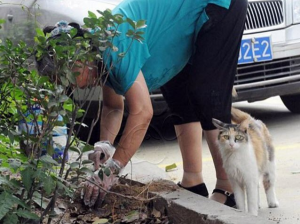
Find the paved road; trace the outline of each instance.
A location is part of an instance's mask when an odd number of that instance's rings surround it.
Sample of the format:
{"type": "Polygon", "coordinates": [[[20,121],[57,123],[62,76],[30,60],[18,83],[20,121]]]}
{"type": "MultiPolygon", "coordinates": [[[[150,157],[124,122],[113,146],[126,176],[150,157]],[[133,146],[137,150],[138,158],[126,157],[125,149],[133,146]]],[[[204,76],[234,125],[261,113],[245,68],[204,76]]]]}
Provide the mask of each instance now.
{"type": "MultiPolygon", "coordinates": [[[[277,194],[280,204],[280,208],[272,209],[267,208],[266,199],[262,187],[260,191],[261,207],[259,215],[280,224],[295,224],[300,223],[300,132],[300,115],[290,113],[281,102],[279,97],[275,97],[264,101],[252,103],[242,102],[234,104],[235,106],[249,113],[253,116],[265,122],[268,127],[273,138],[276,150],[277,166],[277,184],[276,186],[277,194]]],[[[156,165],[164,171],[165,166],[176,163],[177,169],[173,171],[166,173],[167,177],[175,182],[179,182],[182,174],[182,165],[180,152],[176,140],[170,140],[174,137],[170,127],[165,126],[159,131],[164,134],[165,140],[157,140],[158,135],[152,134],[155,138],[150,138],[144,141],[142,147],[133,158],[133,165],[142,162],[148,162],[156,165]]],[[[210,191],[214,188],[215,174],[211,157],[205,141],[204,143],[203,158],[204,156],[203,171],[205,181],[210,191]]],[[[153,122],[153,127],[160,129],[162,123],[160,119],[157,123],[153,122]]]]}

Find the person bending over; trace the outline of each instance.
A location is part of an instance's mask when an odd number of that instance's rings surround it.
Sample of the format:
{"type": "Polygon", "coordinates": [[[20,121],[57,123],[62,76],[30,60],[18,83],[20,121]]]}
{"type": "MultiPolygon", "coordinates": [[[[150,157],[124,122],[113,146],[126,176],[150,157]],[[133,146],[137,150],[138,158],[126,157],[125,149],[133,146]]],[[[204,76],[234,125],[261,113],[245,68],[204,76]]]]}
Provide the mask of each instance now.
{"type": "MultiPolygon", "coordinates": [[[[102,89],[103,93],[103,105],[100,126],[100,140],[89,158],[94,161],[96,171],[101,163],[112,170],[112,174],[101,181],[97,174],[91,178],[98,184],[108,190],[114,184],[118,174],[124,168],[140,146],[142,142],[153,115],[153,110],[149,94],[154,89],[161,88],[164,97],[172,113],[176,115],[174,121],[175,129],[183,161],[183,176],[181,181],[178,185],[197,194],[208,197],[208,193],[202,174],[202,129],[205,136],[214,161],[216,173],[216,185],[210,198],[230,206],[235,205],[231,187],[224,171],[216,143],[218,132],[212,123],[212,117],[230,123],[231,95],[236,69],[240,44],[243,32],[248,0],[173,0],[171,5],[169,1],[161,0],[124,0],[113,10],[113,14],[120,14],[135,21],[146,20],[147,26],[144,30],[144,40],[142,44],[136,41],[131,44],[131,39],[126,37],[126,32],[129,28],[128,23],[121,24],[119,28],[120,36],[114,38],[113,43],[122,52],[130,47],[124,58],[119,61],[118,52],[112,52],[104,58],[104,65],[112,68],[102,89]],[[124,106],[123,96],[128,104],[129,114],[120,140],[114,149],[115,138],[119,132],[123,116],[124,106]]],[[[105,192],[91,182],[86,182],[84,196],[84,203],[89,206],[94,206],[96,202],[103,199],[105,192]]]]}

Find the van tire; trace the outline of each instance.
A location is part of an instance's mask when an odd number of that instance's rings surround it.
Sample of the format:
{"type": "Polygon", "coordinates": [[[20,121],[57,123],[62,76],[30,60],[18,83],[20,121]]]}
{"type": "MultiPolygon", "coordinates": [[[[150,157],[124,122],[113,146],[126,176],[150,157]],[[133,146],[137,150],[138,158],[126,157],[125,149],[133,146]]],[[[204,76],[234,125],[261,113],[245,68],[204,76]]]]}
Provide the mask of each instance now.
{"type": "Polygon", "coordinates": [[[280,96],[281,99],[284,104],[290,112],[295,113],[300,113],[300,94],[295,94],[293,95],[288,95],[280,96]]]}

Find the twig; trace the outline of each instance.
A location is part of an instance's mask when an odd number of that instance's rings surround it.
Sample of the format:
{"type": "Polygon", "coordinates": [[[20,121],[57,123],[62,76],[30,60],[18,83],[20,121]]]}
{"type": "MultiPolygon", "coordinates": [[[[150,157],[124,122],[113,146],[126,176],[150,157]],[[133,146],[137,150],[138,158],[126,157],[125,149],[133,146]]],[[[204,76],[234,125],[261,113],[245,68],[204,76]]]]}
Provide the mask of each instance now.
{"type": "Polygon", "coordinates": [[[149,191],[150,185],[152,184],[152,180],[148,185],[149,186],[145,186],[144,190],[137,195],[138,196],[142,194],[147,190],[149,191]]]}
{"type": "Polygon", "coordinates": [[[148,202],[157,198],[157,196],[151,197],[152,198],[147,198],[147,199],[136,196],[129,196],[121,194],[116,192],[110,191],[104,188],[98,184],[93,181],[90,180],[90,179],[83,177],[78,177],[93,184],[100,188],[102,190],[106,193],[108,193],[118,196],[128,199],[131,199],[144,202],[148,202]]]}

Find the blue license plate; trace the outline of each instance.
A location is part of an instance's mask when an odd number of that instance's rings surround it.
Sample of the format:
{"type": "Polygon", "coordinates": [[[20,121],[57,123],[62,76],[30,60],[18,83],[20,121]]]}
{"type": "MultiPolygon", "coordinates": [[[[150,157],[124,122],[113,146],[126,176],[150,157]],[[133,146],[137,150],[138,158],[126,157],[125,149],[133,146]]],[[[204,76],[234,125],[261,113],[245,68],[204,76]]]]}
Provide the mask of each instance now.
{"type": "Polygon", "coordinates": [[[242,40],[239,55],[238,64],[242,64],[249,63],[266,61],[271,60],[273,59],[270,37],[256,37],[258,38],[244,39],[242,40]]]}

